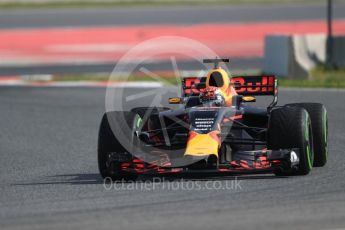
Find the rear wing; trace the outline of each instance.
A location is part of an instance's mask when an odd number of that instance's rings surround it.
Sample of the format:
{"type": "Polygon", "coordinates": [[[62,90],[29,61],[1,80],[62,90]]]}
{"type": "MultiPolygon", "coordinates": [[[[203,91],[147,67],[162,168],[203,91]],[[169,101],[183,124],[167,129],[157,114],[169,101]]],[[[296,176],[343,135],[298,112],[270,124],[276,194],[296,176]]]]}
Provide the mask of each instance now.
{"type": "Polygon", "coordinates": [[[274,96],[277,92],[276,93],[277,87],[277,81],[275,77],[276,76],[248,76],[244,77],[240,76],[235,76],[230,79],[230,83],[235,87],[236,92],[240,95],[246,96],[248,95],[252,96],[269,95],[274,96]]]}
{"type": "MultiPolygon", "coordinates": [[[[262,76],[235,76],[230,79],[230,82],[234,87],[237,93],[237,94],[245,96],[273,96],[274,99],[271,105],[273,106],[277,104],[278,96],[278,85],[276,77],[272,75],[264,75],[262,76]]],[[[195,77],[189,77],[182,80],[182,96],[187,97],[192,95],[196,96],[200,94],[200,85],[206,81],[206,77],[199,78],[195,77]]]]}

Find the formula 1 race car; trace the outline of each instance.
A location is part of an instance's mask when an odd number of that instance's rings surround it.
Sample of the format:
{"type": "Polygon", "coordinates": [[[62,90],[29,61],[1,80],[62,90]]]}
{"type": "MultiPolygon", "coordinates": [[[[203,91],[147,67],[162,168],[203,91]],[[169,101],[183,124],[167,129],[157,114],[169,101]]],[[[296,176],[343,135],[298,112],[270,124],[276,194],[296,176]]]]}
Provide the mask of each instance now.
{"type": "Polygon", "coordinates": [[[237,76],[229,77],[226,71],[218,66],[220,62],[229,62],[229,59],[206,59],[203,63],[214,63],[214,68],[209,71],[206,77],[190,77],[182,79],[182,97],[169,98],[169,104],[180,104],[180,109],[171,109],[163,107],[143,107],[135,108],[130,111],[113,111],[105,113],[102,119],[99,132],[98,147],[98,164],[100,172],[103,178],[109,177],[114,180],[128,179],[134,179],[141,174],[202,173],[271,173],[288,176],[297,175],[306,175],[315,167],[325,166],[327,159],[328,149],[327,145],[328,131],[327,112],[325,107],[318,103],[295,103],[277,107],[278,95],[278,81],[275,76],[237,76]],[[255,102],[257,96],[270,96],[274,99],[265,109],[248,105],[255,102]]]}

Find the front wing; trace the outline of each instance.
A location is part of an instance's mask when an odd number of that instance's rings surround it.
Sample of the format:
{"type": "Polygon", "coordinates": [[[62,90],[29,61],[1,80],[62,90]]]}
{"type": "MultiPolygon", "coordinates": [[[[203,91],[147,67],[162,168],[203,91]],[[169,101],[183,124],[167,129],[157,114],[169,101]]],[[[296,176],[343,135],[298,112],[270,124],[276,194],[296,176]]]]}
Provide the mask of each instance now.
{"type": "Polygon", "coordinates": [[[173,167],[169,161],[169,156],[162,154],[158,167],[158,162],[144,162],[143,160],[133,157],[130,153],[117,154],[119,153],[113,155],[113,159],[121,163],[121,170],[132,173],[143,174],[168,174],[175,173],[173,174],[184,173],[226,173],[265,173],[274,172],[278,170],[283,171],[290,171],[298,167],[299,161],[299,149],[273,150],[265,150],[245,151],[239,151],[234,154],[234,159],[231,161],[221,165],[216,169],[208,170],[210,169],[191,169],[187,167],[173,167]]]}

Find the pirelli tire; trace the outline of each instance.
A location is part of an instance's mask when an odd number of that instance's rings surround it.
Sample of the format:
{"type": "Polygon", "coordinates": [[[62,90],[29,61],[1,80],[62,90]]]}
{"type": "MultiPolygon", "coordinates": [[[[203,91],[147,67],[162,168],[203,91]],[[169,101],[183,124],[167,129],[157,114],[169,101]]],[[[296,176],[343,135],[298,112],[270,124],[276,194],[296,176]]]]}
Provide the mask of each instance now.
{"type": "Polygon", "coordinates": [[[309,174],[312,169],[313,165],[314,152],[313,149],[313,139],[311,121],[310,117],[308,113],[305,109],[298,107],[291,107],[287,106],[272,110],[270,115],[268,133],[268,137],[267,141],[268,149],[277,150],[282,149],[286,149],[299,148],[299,158],[300,162],[297,168],[289,171],[284,171],[278,170],[274,173],[277,175],[283,175],[287,176],[296,175],[305,175],[309,174]]]}
{"type": "Polygon", "coordinates": [[[115,161],[111,161],[111,164],[109,164],[109,154],[120,154],[124,153],[128,151],[113,133],[113,129],[118,130],[127,130],[122,133],[129,141],[132,137],[132,134],[129,128],[132,127],[133,121],[136,114],[132,112],[112,111],[104,114],[102,118],[99,130],[98,141],[98,166],[100,174],[104,178],[110,178],[114,181],[125,180],[135,180],[138,176],[137,174],[124,171],[121,168],[121,164],[124,162],[115,161]],[[124,120],[124,118],[126,122],[117,122],[120,120],[124,120]]]}
{"type": "Polygon", "coordinates": [[[296,103],[292,104],[288,104],[287,106],[301,107],[308,111],[311,119],[313,134],[314,161],[313,164],[314,167],[320,167],[324,166],[327,162],[328,154],[328,120],[327,111],[324,105],[319,103],[296,103]]]}

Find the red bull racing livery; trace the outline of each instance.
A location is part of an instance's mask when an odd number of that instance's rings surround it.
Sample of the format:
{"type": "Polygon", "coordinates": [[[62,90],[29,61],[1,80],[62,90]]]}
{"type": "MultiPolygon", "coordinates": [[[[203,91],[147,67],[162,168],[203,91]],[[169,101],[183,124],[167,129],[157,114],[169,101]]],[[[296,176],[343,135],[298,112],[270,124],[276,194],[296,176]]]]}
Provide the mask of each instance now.
{"type": "Polygon", "coordinates": [[[262,76],[236,76],[230,77],[226,71],[218,66],[220,62],[228,62],[228,59],[205,59],[204,63],[214,63],[214,68],[209,71],[207,76],[199,78],[191,77],[182,79],[182,88],[181,97],[169,98],[169,104],[181,104],[180,109],[173,109],[162,107],[143,107],[135,108],[130,111],[113,111],[105,113],[102,119],[99,132],[98,149],[98,163],[100,172],[103,177],[109,177],[115,180],[124,179],[134,179],[141,174],[214,173],[273,173],[277,175],[306,175],[314,168],[326,165],[328,151],[327,146],[328,131],[327,112],[325,107],[318,103],[292,103],[278,107],[278,81],[275,76],[266,75],[262,76]],[[271,96],[273,101],[264,109],[250,105],[260,96],[271,96]]]}

